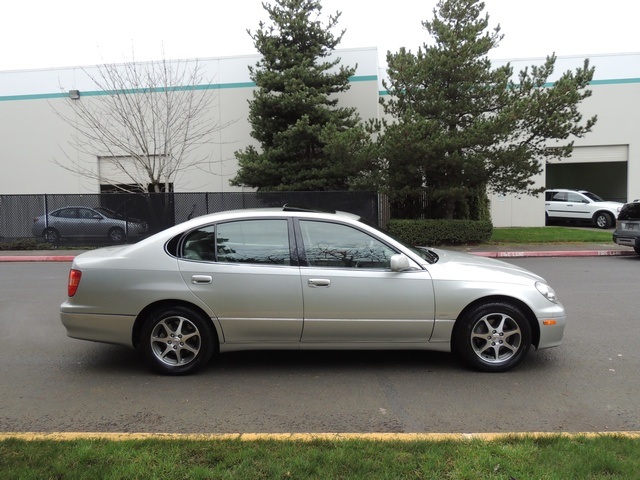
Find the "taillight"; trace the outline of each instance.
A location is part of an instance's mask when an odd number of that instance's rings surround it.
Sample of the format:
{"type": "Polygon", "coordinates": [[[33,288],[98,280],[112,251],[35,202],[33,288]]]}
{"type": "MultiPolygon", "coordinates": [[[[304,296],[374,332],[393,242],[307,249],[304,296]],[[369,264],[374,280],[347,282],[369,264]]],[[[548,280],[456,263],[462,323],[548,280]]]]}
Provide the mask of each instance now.
{"type": "Polygon", "coordinates": [[[77,290],[81,279],[82,273],[80,270],[71,269],[69,273],[68,284],[68,296],[73,297],[77,290]]]}

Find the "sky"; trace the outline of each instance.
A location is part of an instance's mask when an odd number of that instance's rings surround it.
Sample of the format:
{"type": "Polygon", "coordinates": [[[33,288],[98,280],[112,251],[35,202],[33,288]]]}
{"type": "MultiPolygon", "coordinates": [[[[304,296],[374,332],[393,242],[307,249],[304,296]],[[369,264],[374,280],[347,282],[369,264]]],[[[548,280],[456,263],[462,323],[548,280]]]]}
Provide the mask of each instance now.
{"type": "MultiPolygon", "coordinates": [[[[0,29],[0,71],[95,65],[135,60],[184,59],[252,55],[257,53],[247,30],[256,31],[259,21],[269,21],[261,0],[65,0],[21,0],[5,2],[2,8],[3,25],[0,29]]],[[[601,54],[640,52],[640,36],[637,32],[640,15],[640,0],[484,0],[491,28],[499,24],[505,37],[499,46],[490,53],[491,59],[502,60],[541,58],[554,52],[559,56],[589,56],[601,54]]],[[[395,52],[402,46],[414,51],[431,40],[421,22],[432,18],[437,0],[321,0],[324,14],[342,12],[338,28],[347,30],[338,48],[378,47],[381,66],[388,51],[395,52]]]]}

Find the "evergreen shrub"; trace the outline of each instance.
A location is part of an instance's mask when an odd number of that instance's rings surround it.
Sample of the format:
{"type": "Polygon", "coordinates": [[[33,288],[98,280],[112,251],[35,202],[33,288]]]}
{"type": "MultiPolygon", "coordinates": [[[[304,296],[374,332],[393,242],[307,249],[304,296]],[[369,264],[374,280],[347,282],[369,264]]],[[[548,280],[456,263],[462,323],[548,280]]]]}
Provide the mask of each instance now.
{"type": "Polygon", "coordinates": [[[431,219],[418,220],[392,219],[388,225],[389,233],[411,245],[420,246],[453,245],[482,243],[488,241],[492,237],[493,224],[487,220],[453,220],[431,219]]]}

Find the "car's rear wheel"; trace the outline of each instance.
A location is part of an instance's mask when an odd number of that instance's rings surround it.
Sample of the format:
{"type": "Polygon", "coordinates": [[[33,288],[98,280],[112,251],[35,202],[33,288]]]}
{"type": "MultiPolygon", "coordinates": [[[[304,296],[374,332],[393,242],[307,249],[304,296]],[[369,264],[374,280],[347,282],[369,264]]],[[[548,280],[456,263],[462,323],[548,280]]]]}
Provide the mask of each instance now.
{"type": "Polygon", "coordinates": [[[151,368],[162,374],[171,375],[183,375],[191,373],[207,363],[218,348],[217,336],[210,320],[203,315],[193,309],[181,306],[161,308],[153,312],[149,317],[143,327],[140,345],[145,359],[151,368]]]}
{"type": "Polygon", "coordinates": [[[44,240],[49,243],[57,243],[60,239],[60,235],[58,231],[54,228],[49,227],[44,230],[43,235],[44,240]]]}
{"type": "Polygon", "coordinates": [[[453,345],[456,351],[467,364],[474,369],[487,372],[500,372],[508,370],[516,366],[526,357],[531,345],[531,327],[525,316],[517,306],[506,302],[489,302],[475,307],[458,320],[453,336],[453,345]]]}
{"type": "Polygon", "coordinates": [[[597,212],[594,217],[594,221],[595,225],[599,228],[604,229],[610,228],[613,223],[612,215],[608,213],[604,212],[597,212]]]}
{"type": "Polygon", "coordinates": [[[125,233],[122,229],[118,227],[113,227],[115,228],[110,229],[108,235],[109,240],[115,243],[119,243],[124,241],[125,239],[125,233]]]}

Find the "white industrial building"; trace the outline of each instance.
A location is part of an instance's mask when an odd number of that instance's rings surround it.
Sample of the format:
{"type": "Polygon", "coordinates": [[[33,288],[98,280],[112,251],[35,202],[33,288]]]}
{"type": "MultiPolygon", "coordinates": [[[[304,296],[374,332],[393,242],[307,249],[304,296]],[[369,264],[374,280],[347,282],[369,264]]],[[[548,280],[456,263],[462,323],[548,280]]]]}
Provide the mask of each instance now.
{"type": "MultiPolygon", "coordinates": [[[[0,72],[0,163],[0,194],[81,194],[100,193],[102,183],[98,177],[114,174],[101,160],[81,153],[71,147],[74,130],[55,113],[69,108],[66,102],[71,91],[78,91],[80,103],[100,94],[89,77],[96,69],[91,67],[65,68],[0,72]],[[70,158],[92,163],[99,174],[97,179],[81,177],[59,166],[70,158]]],[[[551,188],[582,188],[596,192],[606,199],[623,202],[640,197],[640,81],[640,54],[590,55],[591,64],[597,68],[590,88],[594,94],[582,103],[581,110],[585,119],[597,114],[598,121],[592,133],[576,141],[572,158],[544,166],[544,172],[535,180],[539,185],[551,188]]],[[[234,152],[254,142],[250,135],[251,127],[248,121],[248,104],[255,86],[249,78],[248,66],[254,66],[260,57],[253,56],[201,59],[198,63],[206,69],[204,77],[214,79],[205,91],[212,96],[210,113],[220,125],[229,125],[217,132],[210,143],[201,147],[195,154],[208,159],[207,168],[185,173],[175,179],[173,187],[176,192],[227,192],[243,190],[229,185],[229,179],[235,175],[237,168],[234,152]]],[[[349,91],[340,95],[340,105],[356,107],[361,119],[378,118],[384,114],[378,100],[386,93],[381,84],[386,72],[378,66],[378,51],[374,48],[340,50],[334,53],[348,66],[357,66],[349,91]]],[[[544,203],[542,197],[523,197],[491,195],[491,208],[494,227],[544,225],[544,203]]],[[[560,57],[556,63],[556,74],[582,66],[585,57],[560,57]]],[[[543,59],[511,60],[515,73],[527,66],[541,63],[543,59]]]]}

